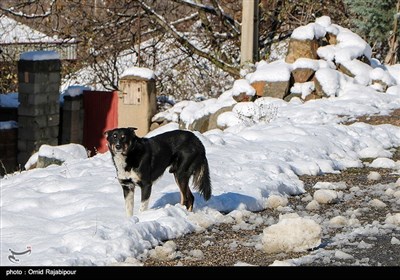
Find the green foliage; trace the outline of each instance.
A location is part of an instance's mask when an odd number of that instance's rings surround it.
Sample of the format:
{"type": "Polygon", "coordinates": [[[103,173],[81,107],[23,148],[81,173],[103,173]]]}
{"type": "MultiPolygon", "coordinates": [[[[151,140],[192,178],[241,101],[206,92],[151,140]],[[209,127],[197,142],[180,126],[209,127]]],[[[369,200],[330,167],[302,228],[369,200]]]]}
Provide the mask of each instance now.
{"type": "Polygon", "coordinates": [[[394,16],[396,12],[396,6],[397,0],[383,0],[379,1],[375,0],[344,0],[344,2],[347,6],[351,15],[350,20],[355,29],[354,31],[364,38],[368,42],[374,43],[377,48],[383,49],[387,50],[387,42],[393,29],[394,20],[394,16]]]}

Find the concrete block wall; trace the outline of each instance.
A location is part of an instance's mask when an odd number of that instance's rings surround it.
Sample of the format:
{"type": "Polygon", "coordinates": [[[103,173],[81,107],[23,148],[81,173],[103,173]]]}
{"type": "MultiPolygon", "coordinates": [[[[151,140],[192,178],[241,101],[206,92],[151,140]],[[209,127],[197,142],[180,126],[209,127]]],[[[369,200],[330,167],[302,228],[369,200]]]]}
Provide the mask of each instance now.
{"type": "Polygon", "coordinates": [[[18,63],[19,100],[20,104],[18,108],[18,155],[17,162],[23,166],[32,154],[38,150],[42,144],[54,145],[58,145],[59,127],[60,118],[59,91],[61,80],[61,63],[59,59],[48,59],[28,60],[20,59],[18,63]]]}
{"type": "Polygon", "coordinates": [[[77,96],[64,96],[64,103],[62,109],[62,120],[60,134],[61,140],[61,144],[66,144],[70,143],[83,144],[83,134],[84,116],[83,99],[83,95],[79,95],[77,96]]]}

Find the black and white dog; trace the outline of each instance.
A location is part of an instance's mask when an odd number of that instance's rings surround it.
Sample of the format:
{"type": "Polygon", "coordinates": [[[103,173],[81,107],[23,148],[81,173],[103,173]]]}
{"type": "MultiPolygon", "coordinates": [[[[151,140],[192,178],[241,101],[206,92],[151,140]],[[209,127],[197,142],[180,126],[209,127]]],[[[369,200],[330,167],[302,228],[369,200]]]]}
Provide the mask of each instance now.
{"type": "Polygon", "coordinates": [[[153,183],[163,174],[167,167],[170,167],[169,172],[174,174],[175,180],[179,187],[181,196],[180,203],[186,207],[189,211],[193,211],[194,197],[189,187],[189,181],[191,177],[194,186],[203,196],[207,201],[211,196],[211,184],[208,163],[204,147],[200,140],[190,131],[176,130],[167,132],[148,138],[144,138],[138,137],[135,133],[136,128],[117,128],[105,132],[108,147],[111,153],[116,170],[118,179],[122,187],[125,200],[125,206],[127,217],[133,216],[134,196],[135,185],[141,187],[141,203],[140,212],[147,209],[153,183]]]}

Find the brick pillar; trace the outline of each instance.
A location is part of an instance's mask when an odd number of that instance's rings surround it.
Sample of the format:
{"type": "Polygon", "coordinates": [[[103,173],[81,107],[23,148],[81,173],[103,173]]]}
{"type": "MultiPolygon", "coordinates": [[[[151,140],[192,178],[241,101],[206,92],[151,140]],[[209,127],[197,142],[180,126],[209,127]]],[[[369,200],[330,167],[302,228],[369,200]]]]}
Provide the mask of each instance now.
{"type": "Polygon", "coordinates": [[[64,103],[62,111],[63,117],[62,123],[62,127],[61,144],[66,144],[70,143],[83,144],[83,130],[84,120],[83,99],[83,95],[73,96],[75,97],[68,96],[64,96],[64,103]]]}
{"type": "Polygon", "coordinates": [[[53,51],[42,51],[38,52],[30,52],[22,54],[18,64],[19,100],[20,104],[18,108],[18,163],[23,166],[32,154],[38,150],[42,144],[54,145],[58,145],[59,123],[60,118],[59,113],[59,101],[60,95],[59,91],[61,80],[61,63],[58,54],[53,51]]]}

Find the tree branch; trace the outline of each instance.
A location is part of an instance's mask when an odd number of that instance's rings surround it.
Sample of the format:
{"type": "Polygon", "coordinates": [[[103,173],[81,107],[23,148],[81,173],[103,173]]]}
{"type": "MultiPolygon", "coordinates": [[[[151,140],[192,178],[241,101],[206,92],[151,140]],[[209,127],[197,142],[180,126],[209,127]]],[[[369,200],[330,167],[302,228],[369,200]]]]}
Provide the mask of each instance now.
{"type": "Polygon", "coordinates": [[[141,0],[137,1],[140,3],[142,7],[151,18],[167,32],[171,34],[179,43],[183,47],[187,50],[194,54],[204,58],[208,60],[215,65],[221,69],[231,74],[233,77],[238,78],[240,75],[239,68],[228,64],[225,62],[215,57],[210,54],[199,49],[195,46],[183,35],[182,35],[172,26],[160,15],[158,14],[150,7],[141,0]]]}
{"type": "Polygon", "coordinates": [[[48,17],[52,15],[52,10],[57,0],[51,0],[49,4],[49,8],[47,9],[48,10],[42,9],[44,11],[40,14],[27,14],[22,12],[18,10],[26,6],[29,6],[33,4],[37,1],[30,1],[16,6],[18,7],[14,7],[4,8],[0,6],[0,10],[7,14],[10,14],[18,17],[31,18],[29,19],[40,18],[44,18],[48,17]]]}
{"type": "Polygon", "coordinates": [[[236,21],[229,15],[225,13],[220,9],[218,5],[217,6],[217,10],[216,8],[200,4],[189,1],[183,0],[173,0],[174,2],[188,6],[194,8],[198,10],[204,11],[206,12],[220,17],[223,18],[223,22],[228,22],[231,28],[236,34],[240,34],[240,23],[236,21]]]}
{"type": "Polygon", "coordinates": [[[236,35],[240,35],[241,31],[240,30],[240,25],[239,23],[235,24],[235,21],[232,25],[232,22],[228,20],[225,13],[222,8],[219,4],[217,0],[213,0],[211,1],[216,8],[216,12],[225,26],[229,28],[229,27],[233,29],[236,34],[236,35]]]}

